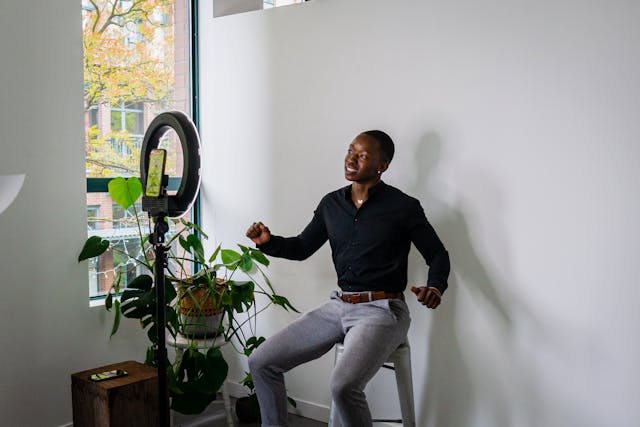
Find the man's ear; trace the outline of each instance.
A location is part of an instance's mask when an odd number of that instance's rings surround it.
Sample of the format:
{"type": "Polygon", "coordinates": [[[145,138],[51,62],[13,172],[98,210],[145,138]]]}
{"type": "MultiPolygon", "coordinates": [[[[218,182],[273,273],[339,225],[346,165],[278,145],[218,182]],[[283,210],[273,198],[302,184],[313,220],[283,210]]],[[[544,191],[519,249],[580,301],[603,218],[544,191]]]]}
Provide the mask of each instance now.
{"type": "Polygon", "coordinates": [[[380,174],[384,173],[388,168],[390,162],[386,161],[385,161],[381,163],[377,169],[377,172],[378,170],[380,174]]]}

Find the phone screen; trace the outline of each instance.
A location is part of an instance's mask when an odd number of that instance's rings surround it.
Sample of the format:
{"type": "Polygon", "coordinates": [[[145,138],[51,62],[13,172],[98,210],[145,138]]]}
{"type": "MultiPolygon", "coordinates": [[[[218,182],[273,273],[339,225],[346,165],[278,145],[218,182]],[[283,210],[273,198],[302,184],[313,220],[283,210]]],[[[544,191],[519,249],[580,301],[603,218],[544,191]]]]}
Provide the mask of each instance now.
{"type": "Polygon", "coordinates": [[[159,197],[161,192],[162,178],[164,173],[166,157],[166,150],[162,149],[154,149],[150,151],[149,159],[149,163],[145,194],[149,197],[159,197]]]}
{"type": "Polygon", "coordinates": [[[120,377],[128,375],[127,371],[121,370],[111,370],[113,371],[108,371],[100,373],[94,374],[93,374],[89,377],[91,381],[97,382],[120,377]]]}

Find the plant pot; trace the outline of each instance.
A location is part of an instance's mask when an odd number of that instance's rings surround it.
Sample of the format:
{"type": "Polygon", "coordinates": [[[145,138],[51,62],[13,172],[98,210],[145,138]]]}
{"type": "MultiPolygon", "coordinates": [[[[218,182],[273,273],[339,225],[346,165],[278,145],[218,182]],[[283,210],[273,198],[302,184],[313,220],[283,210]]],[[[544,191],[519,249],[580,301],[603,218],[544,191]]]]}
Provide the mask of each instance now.
{"type": "Polygon", "coordinates": [[[257,399],[257,395],[255,393],[248,396],[240,398],[236,401],[235,407],[236,415],[239,421],[245,423],[252,423],[259,422],[261,418],[259,404],[257,399]]]}
{"type": "MultiPolygon", "coordinates": [[[[195,338],[200,338],[205,337],[209,338],[217,336],[220,332],[222,318],[224,310],[216,304],[219,293],[212,293],[208,288],[200,287],[194,287],[187,284],[179,287],[181,334],[187,336],[195,338]]],[[[225,287],[223,286],[218,286],[217,290],[225,287]]]]}
{"type": "Polygon", "coordinates": [[[196,338],[212,338],[220,334],[220,330],[221,321],[223,314],[221,313],[216,314],[209,316],[188,316],[181,313],[180,315],[181,323],[181,329],[180,333],[185,336],[196,338]]]}

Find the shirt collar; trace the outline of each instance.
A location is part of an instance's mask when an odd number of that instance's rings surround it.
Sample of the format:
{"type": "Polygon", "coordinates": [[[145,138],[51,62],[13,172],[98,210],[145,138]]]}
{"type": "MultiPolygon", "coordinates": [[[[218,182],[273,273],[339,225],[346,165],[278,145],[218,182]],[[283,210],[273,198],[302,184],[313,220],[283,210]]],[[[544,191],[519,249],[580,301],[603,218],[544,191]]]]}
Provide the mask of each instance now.
{"type": "MultiPolygon", "coordinates": [[[[370,198],[376,194],[380,193],[383,189],[387,187],[387,186],[381,179],[375,186],[371,187],[368,191],[368,198],[370,198]]],[[[340,190],[342,194],[345,199],[350,201],[351,199],[351,185],[347,185],[340,190]]]]}

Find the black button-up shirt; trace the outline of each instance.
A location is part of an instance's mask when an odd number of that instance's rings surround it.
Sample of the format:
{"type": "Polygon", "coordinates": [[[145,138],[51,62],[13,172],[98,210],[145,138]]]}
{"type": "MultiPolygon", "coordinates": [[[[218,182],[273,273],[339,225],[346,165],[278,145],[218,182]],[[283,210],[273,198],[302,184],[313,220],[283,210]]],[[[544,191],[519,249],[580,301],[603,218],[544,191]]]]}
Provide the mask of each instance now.
{"type": "Polygon", "coordinates": [[[381,182],[369,190],[368,199],[358,210],[351,200],[351,185],[327,194],[319,203],[312,220],[299,236],[286,238],[272,234],[270,241],[257,247],[268,255],[295,260],[303,260],[313,254],[329,239],[334,264],[338,277],[338,286],[346,292],[377,291],[403,292],[407,284],[407,264],[411,241],[415,245],[429,266],[427,285],[435,287],[442,292],[446,289],[450,266],[448,253],[433,228],[429,223],[418,200],[387,184],[381,182]]]}

